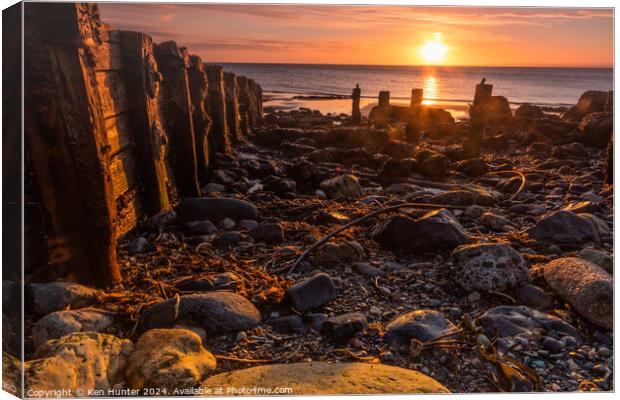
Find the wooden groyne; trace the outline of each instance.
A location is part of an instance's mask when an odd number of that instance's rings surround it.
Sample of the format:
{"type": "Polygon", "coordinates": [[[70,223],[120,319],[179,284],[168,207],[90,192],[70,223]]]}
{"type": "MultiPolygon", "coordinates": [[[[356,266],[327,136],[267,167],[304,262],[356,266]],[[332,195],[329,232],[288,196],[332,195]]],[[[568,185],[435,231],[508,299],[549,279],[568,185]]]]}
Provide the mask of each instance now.
{"type": "Polygon", "coordinates": [[[28,231],[37,232],[46,240],[25,240],[48,255],[48,262],[56,267],[55,273],[68,278],[105,287],[121,280],[116,258],[116,241],[148,218],[173,207],[183,196],[200,196],[200,187],[205,184],[210,160],[216,152],[227,153],[260,123],[262,112],[262,89],[253,80],[226,72],[220,66],[204,65],[201,59],[171,41],[155,44],[148,34],[117,30],[101,21],[97,5],[92,3],[62,4],[28,3],[25,7],[25,78],[26,83],[25,132],[27,172],[34,184],[28,186],[26,195],[35,202],[40,212],[28,219],[28,231]]]}

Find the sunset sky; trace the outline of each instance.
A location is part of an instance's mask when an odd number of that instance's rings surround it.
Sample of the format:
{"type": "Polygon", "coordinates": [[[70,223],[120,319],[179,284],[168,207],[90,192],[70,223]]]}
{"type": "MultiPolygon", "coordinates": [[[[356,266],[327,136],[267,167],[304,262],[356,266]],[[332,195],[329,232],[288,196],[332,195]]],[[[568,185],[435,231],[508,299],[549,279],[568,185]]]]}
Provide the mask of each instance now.
{"type": "Polygon", "coordinates": [[[613,13],[611,9],[510,8],[379,6],[333,6],[186,4],[124,4],[100,3],[102,19],[116,28],[146,32],[156,41],[173,40],[209,62],[234,62],[421,65],[427,64],[493,66],[559,66],[610,67],[613,63],[613,13]]]}

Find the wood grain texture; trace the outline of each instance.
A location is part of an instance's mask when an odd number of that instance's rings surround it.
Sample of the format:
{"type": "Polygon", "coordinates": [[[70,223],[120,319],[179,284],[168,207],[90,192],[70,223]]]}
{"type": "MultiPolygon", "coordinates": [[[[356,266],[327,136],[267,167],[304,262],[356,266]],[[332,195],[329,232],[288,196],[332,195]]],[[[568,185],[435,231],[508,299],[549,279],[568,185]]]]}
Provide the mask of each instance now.
{"type": "Polygon", "coordinates": [[[125,80],[129,102],[131,104],[130,113],[131,126],[133,131],[136,145],[136,152],[137,170],[141,178],[143,193],[143,206],[148,215],[154,215],[163,210],[169,209],[170,205],[167,188],[168,180],[168,175],[164,156],[167,140],[165,132],[159,122],[157,99],[161,77],[153,53],[153,46],[151,37],[140,32],[120,31],[120,39],[122,48],[125,80]]]}
{"type": "Polygon", "coordinates": [[[85,47],[96,44],[98,34],[96,20],[96,6],[85,4],[59,4],[29,3],[25,6],[26,31],[25,42],[25,70],[26,98],[25,131],[42,199],[52,230],[48,235],[51,250],[50,261],[56,268],[55,272],[68,278],[106,287],[120,281],[120,273],[116,260],[115,207],[109,170],[109,154],[106,150],[107,140],[95,75],[90,65],[85,47]],[[64,24],[61,32],[54,29],[60,21],[64,24]]]}
{"type": "Polygon", "coordinates": [[[212,123],[211,119],[207,112],[209,106],[208,99],[208,80],[204,66],[200,57],[191,55],[189,59],[190,65],[188,71],[188,76],[190,92],[190,97],[193,107],[193,111],[192,115],[194,128],[194,139],[196,151],[198,180],[200,184],[206,184],[209,165],[209,133],[212,123]]]}
{"type": "Polygon", "coordinates": [[[177,46],[175,42],[170,41],[159,44],[154,47],[154,53],[159,70],[163,77],[158,96],[158,108],[160,120],[169,140],[169,157],[170,165],[174,175],[177,190],[179,195],[186,197],[193,197],[201,195],[197,172],[197,162],[192,114],[192,106],[189,92],[187,71],[188,59],[184,53],[177,46]]]}

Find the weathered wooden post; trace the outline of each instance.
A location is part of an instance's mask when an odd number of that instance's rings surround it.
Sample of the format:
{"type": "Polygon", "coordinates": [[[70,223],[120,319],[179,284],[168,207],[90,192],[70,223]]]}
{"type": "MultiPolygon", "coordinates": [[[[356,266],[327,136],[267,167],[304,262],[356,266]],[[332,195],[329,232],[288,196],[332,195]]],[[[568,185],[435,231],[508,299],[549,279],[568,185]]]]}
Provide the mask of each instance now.
{"type": "Polygon", "coordinates": [[[139,32],[121,31],[120,35],[126,84],[129,99],[131,126],[137,144],[136,149],[139,172],[142,178],[145,209],[148,215],[154,215],[163,210],[167,210],[170,206],[167,184],[169,178],[165,162],[165,146],[168,140],[159,120],[157,100],[160,82],[162,78],[153,54],[153,45],[151,37],[139,32]]]}
{"type": "Polygon", "coordinates": [[[492,84],[486,84],[486,78],[483,78],[480,83],[476,85],[473,106],[477,106],[481,105],[484,101],[489,99],[492,96],[493,86],[492,84]]]}
{"type": "Polygon", "coordinates": [[[158,96],[159,116],[170,143],[169,158],[173,172],[178,193],[185,197],[193,197],[201,195],[197,172],[196,148],[194,140],[194,130],[187,72],[189,65],[189,55],[185,49],[179,49],[175,41],[167,41],[154,46],[154,54],[161,74],[163,78],[158,96]]]}
{"type": "Polygon", "coordinates": [[[378,101],[378,105],[380,109],[386,109],[390,107],[390,92],[388,91],[381,91],[379,92],[378,101]]]}
{"type": "Polygon", "coordinates": [[[208,81],[209,114],[212,120],[212,130],[210,134],[210,146],[211,155],[217,152],[226,154],[230,153],[232,149],[231,145],[230,132],[228,126],[226,115],[226,109],[223,68],[218,65],[207,65],[206,69],[208,81]]]}
{"type": "Polygon", "coordinates": [[[257,126],[260,121],[262,117],[262,88],[252,79],[247,78],[248,105],[248,125],[250,130],[253,130],[257,126]]]}
{"type": "Polygon", "coordinates": [[[197,56],[192,55],[190,58],[190,66],[188,70],[188,74],[190,93],[190,97],[193,108],[192,114],[194,130],[194,137],[196,149],[197,171],[199,181],[202,185],[206,182],[209,163],[209,139],[208,137],[212,122],[207,112],[209,106],[208,101],[208,80],[202,60],[197,56]]]}
{"type": "Polygon", "coordinates": [[[423,98],[423,89],[412,89],[411,92],[411,98],[410,107],[413,108],[418,107],[422,104],[423,98]]]}
{"type": "Polygon", "coordinates": [[[90,61],[93,47],[100,45],[107,35],[106,27],[98,21],[98,9],[95,4],[79,3],[26,3],[25,8],[25,80],[25,138],[42,202],[49,220],[48,244],[50,249],[49,263],[57,268],[52,274],[101,286],[109,286],[120,281],[121,277],[116,258],[116,212],[110,173],[110,156],[102,105],[99,99],[96,76],[90,61]]]}
{"type": "Polygon", "coordinates": [[[231,140],[234,143],[242,142],[244,139],[243,135],[241,131],[239,111],[239,102],[238,98],[239,88],[235,74],[230,72],[224,72],[225,93],[227,124],[229,128],[231,140]]]}
{"type": "Polygon", "coordinates": [[[476,85],[473,105],[469,107],[470,118],[469,135],[464,140],[462,145],[463,157],[467,159],[474,158],[478,158],[480,154],[485,123],[484,124],[483,104],[491,98],[492,94],[493,85],[485,84],[486,80],[484,77],[480,83],[476,85]]]}
{"type": "Polygon", "coordinates": [[[242,76],[237,76],[238,95],[240,127],[241,132],[244,137],[250,133],[249,124],[249,118],[250,102],[248,90],[248,81],[246,77],[242,76]]]}
{"type": "Polygon", "coordinates": [[[353,90],[352,95],[352,114],[351,119],[353,123],[358,124],[361,122],[360,100],[361,98],[361,89],[359,88],[359,84],[356,84],[356,86],[353,90]]]}

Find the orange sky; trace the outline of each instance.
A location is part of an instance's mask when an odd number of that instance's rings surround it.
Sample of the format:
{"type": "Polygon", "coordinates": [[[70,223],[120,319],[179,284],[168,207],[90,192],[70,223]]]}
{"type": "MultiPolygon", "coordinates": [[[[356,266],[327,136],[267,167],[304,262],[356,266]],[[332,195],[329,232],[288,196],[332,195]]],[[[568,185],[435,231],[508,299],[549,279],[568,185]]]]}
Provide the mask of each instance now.
{"type": "Polygon", "coordinates": [[[445,57],[440,63],[445,65],[504,66],[559,66],[610,67],[613,63],[613,11],[608,9],[510,8],[378,6],[244,5],[205,4],[134,4],[100,3],[103,20],[120,29],[143,31],[153,36],[155,41],[174,40],[209,62],[235,62],[422,65],[431,62],[420,55],[420,48],[440,35],[441,41],[446,47],[445,57]]]}

